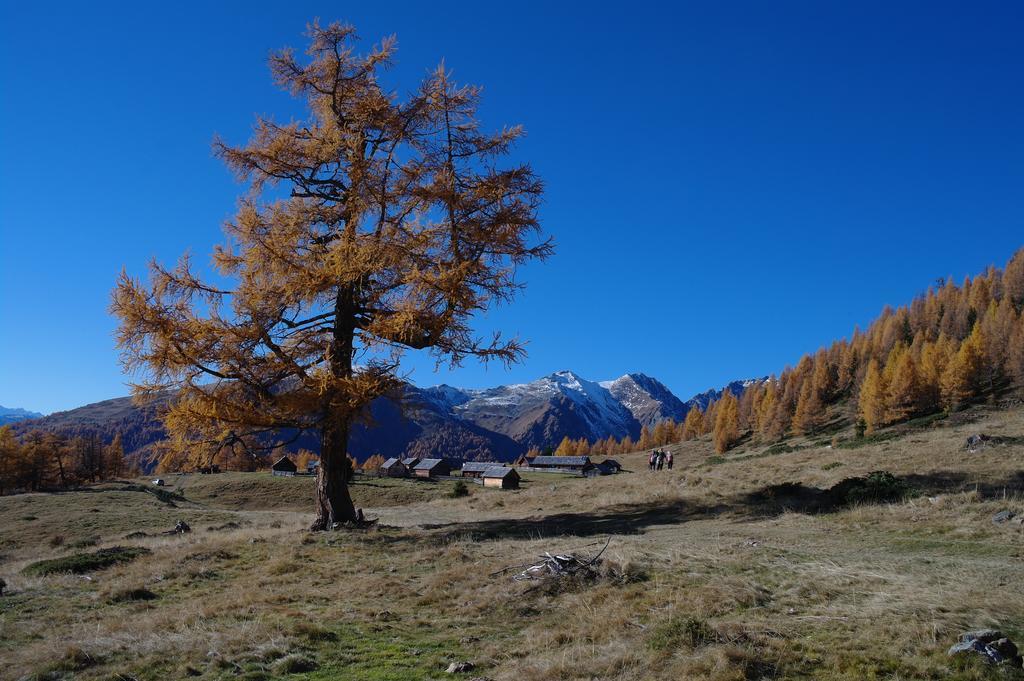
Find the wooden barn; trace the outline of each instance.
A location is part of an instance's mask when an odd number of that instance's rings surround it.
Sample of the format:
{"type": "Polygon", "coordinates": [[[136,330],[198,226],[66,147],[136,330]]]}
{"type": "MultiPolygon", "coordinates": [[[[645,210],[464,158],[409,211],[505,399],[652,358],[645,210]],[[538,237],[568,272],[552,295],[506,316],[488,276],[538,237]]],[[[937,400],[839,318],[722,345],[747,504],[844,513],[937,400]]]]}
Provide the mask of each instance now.
{"type": "Polygon", "coordinates": [[[559,471],[583,473],[592,468],[593,465],[588,456],[537,456],[532,460],[531,467],[537,469],[544,469],[554,471],[559,471]]]}
{"type": "Polygon", "coordinates": [[[590,477],[609,475],[619,473],[622,469],[622,465],[613,459],[605,459],[605,460],[584,471],[584,474],[590,477]]]}
{"type": "Polygon", "coordinates": [[[415,476],[424,478],[428,478],[440,476],[449,476],[451,472],[451,466],[446,459],[424,459],[414,466],[413,471],[415,476]]]}
{"type": "Polygon", "coordinates": [[[409,471],[408,467],[399,459],[393,457],[385,461],[378,470],[379,475],[387,477],[408,477],[409,471]]]}
{"type": "Polygon", "coordinates": [[[492,468],[500,468],[504,466],[498,462],[464,462],[461,468],[461,473],[462,477],[467,477],[478,478],[483,477],[484,472],[492,468]]]}
{"type": "Polygon", "coordinates": [[[491,487],[505,489],[519,489],[520,476],[514,468],[506,467],[491,467],[483,472],[482,476],[484,487],[491,487]]]}
{"type": "Polygon", "coordinates": [[[401,459],[401,463],[406,466],[408,470],[412,471],[419,462],[420,464],[421,458],[419,457],[406,457],[401,459]]]}
{"type": "Polygon", "coordinates": [[[534,457],[529,457],[525,454],[520,454],[512,463],[513,466],[524,467],[530,467],[532,463],[534,457]]]}
{"type": "Polygon", "coordinates": [[[622,466],[619,462],[615,460],[610,458],[606,458],[605,460],[598,464],[598,466],[604,468],[610,472],[615,473],[621,472],[622,466]]]}
{"type": "Polygon", "coordinates": [[[295,475],[297,471],[297,465],[287,456],[283,456],[272,465],[272,474],[275,476],[286,476],[290,477],[295,475]]]}

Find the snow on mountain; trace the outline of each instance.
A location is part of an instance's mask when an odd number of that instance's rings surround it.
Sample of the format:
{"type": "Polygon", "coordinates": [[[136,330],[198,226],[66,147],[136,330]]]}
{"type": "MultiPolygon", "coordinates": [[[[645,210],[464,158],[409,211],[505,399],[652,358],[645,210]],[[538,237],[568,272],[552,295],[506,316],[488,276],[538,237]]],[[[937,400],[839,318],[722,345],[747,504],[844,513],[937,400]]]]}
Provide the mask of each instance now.
{"type": "Polygon", "coordinates": [[[641,426],[651,426],[660,421],[668,419],[679,421],[684,418],[687,410],[686,405],[658,380],[641,373],[631,373],[611,381],[604,381],[600,385],[606,388],[615,399],[627,409],[641,426]]]}
{"type": "Polygon", "coordinates": [[[469,399],[453,408],[453,415],[478,425],[506,435],[528,446],[550,446],[565,437],[594,439],[607,437],[610,433],[618,437],[634,433],[637,428],[632,414],[606,388],[571,371],[559,371],[529,383],[507,385],[483,390],[468,390],[462,391],[469,399]]]}
{"type": "Polygon", "coordinates": [[[452,418],[508,437],[524,446],[548,447],[556,445],[564,437],[594,440],[629,435],[636,438],[643,426],[650,426],[667,419],[682,421],[691,407],[706,408],[710,401],[718,399],[726,389],[739,396],[746,388],[760,383],[767,379],[735,381],[720,389],[709,390],[683,402],[660,381],[642,373],[630,373],[613,380],[597,382],[588,380],[569,370],[562,370],[528,383],[512,384],[486,389],[459,389],[444,385],[419,390],[436,409],[449,413],[452,418]]]}

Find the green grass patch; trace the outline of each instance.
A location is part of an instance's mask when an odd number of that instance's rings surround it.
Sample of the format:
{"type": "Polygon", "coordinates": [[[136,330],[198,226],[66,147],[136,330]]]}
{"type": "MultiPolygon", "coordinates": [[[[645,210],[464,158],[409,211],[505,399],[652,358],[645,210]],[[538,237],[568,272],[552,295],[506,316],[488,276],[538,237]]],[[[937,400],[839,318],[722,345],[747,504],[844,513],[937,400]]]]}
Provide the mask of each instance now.
{"type": "Polygon", "coordinates": [[[140,556],[149,554],[151,550],[141,547],[112,547],[89,553],[80,553],[53,559],[44,560],[33,563],[24,568],[23,573],[32,576],[40,576],[52,574],[66,573],[79,574],[99,570],[121,563],[129,562],[140,556]]]}
{"type": "Polygon", "coordinates": [[[670,651],[685,646],[696,648],[714,643],[719,640],[718,634],[705,620],[693,617],[685,617],[673,615],[667,620],[654,627],[648,640],[649,647],[655,650],[664,651],[670,651]]]}

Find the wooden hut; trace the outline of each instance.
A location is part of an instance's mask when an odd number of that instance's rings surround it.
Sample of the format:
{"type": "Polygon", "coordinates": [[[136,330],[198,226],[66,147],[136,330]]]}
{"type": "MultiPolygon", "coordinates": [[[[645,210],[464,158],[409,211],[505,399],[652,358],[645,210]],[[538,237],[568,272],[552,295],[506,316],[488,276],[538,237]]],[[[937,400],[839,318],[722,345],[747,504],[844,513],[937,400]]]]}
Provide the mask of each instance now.
{"type": "Polygon", "coordinates": [[[385,461],[378,470],[380,475],[388,477],[408,477],[409,471],[408,467],[399,459],[392,457],[385,461]]]}
{"type": "Polygon", "coordinates": [[[496,462],[464,462],[461,468],[461,475],[465,478],[478,478],[482,477],[484,472],[491,468],[499,468],[504,466],[500,463],[496,462]]]}
{"type": "Polygon", "coordinates": [[[588,456],[536,456],[531,463],[532,468],[556,471],[573,472],[582,473],[594,467],[588,456]]]}
{"type": "Polygon", "coordinates": [[[585,475],[610,475],[618,473],[622,470],[622,465],[613,459],[605,459],[605,460],[597,464],[592,468],[585,471],[585,475]]]}
{"type": "Polygon", "coordinates": [[[272,465],[272,474],[275,476],[285,476],[290,477],[295,475],[297,471],[297,465],[287,456],[283,456],[272,465]]]}
{"type": "Polygon", "coordinates": [[[484,487],[491,487],[503,489],[519,489],[520,476],[514,468],[506,467],[492,467],[484,471],[482,475],[484,487]]]}
{"type": "Polygon", "coordinates": [[[412,471],[419,462],[420,464],[421,458],[417,457],[406,457],[401,459],[401,463],[406,466],[408,470],[412,471]]]}
{"type": "Polygon", "coordinates": [[[425,478],[430,478],[440,476],[448,476],[451,472],[451,466],[446,459],[441,458],[439,459],[424,459],[414,466],[413,471],[415,476],[425,478]]]}
{"type": "Polygon", "coordinates": [[[534,457],[528,457],[525,453],[518,456],[512,463],[513,466],[522,467],[530,467],[532,463],[534,457]]]}
{"type": "Polygon", "coordinates": [[[315,475],[318,471],[320,464],[319,458],[318,459],[307,462],[306,469],[306,473],[309,475],[315,475]]]}

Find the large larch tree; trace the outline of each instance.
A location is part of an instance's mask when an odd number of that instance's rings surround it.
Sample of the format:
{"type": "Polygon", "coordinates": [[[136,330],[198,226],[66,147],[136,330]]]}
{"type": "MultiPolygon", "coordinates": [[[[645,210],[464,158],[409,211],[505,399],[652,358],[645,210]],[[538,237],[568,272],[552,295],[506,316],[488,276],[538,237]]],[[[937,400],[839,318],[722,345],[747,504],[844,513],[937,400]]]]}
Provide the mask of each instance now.
{"type": "Polygon", "coordinates": [[[226,225],[227,243],[214,250],[214,263],[228,286],[206,282],[185,257],[172,269],[153,262],[147,282],[122,274],[113,293],[112,311],[120,319],[118,342],[126,369],[142,375],[133,390],[142,397],[174,395],[164,416],[170,447],[193,461],[211,462],[234,451],[256,452],[308,432],[319,435],[321,451],[313,529],[326,529],[357,517],[347,487],[351,469],[346,450],[351,426],[368,418],[370,403],[383,396],[401,400],[400,359],[408,349],[432,351],[438,362],[456,365],[469,357],[513,363],[524,355],[523,343],[492,334],[480,339],[470,325],[475,314],[510,300],[521,287],[516,270],[528,260],[548,257],[553,247],[537,222],[543,185],[528,165],[501,165],[522,130],[516,127],[485,134],[476,118],[479,88],[454,85],[443,63],[404,99],[385,89],[379,78],[394,57],[395,41],[389,38],[365,54],[357,54],[355,29],[348,25],[309,26],[306,59],[287,49],[270,55],[270,67],[276,84],[307,103],[307,118],[286,123],[258,117],[252,139],[242,147],[215,140],[215,152],[248,186],[235,217],[226,225]]]}

